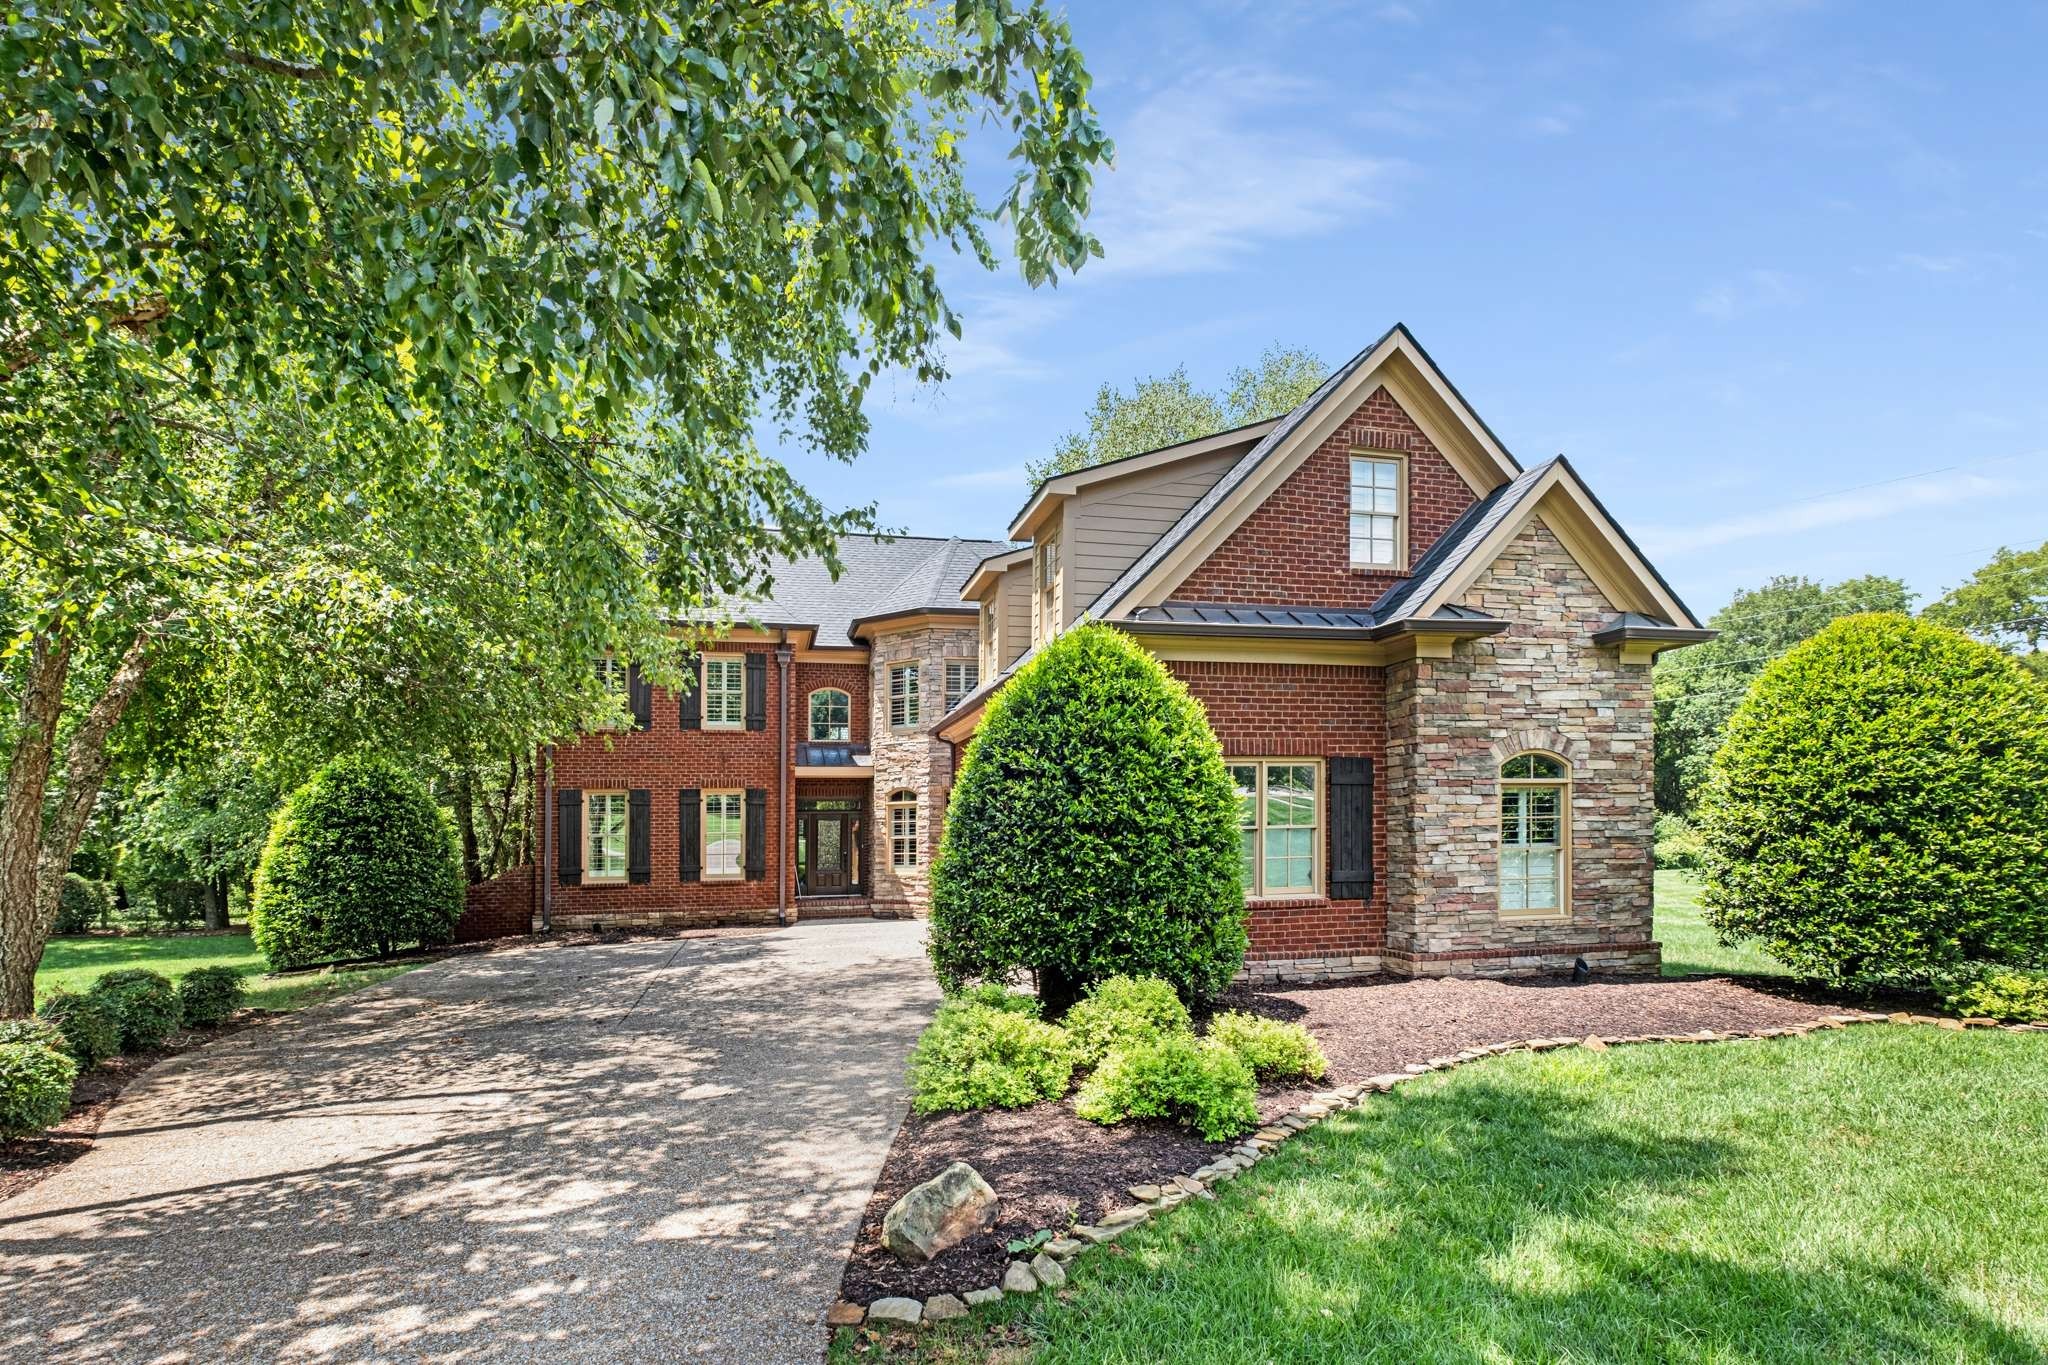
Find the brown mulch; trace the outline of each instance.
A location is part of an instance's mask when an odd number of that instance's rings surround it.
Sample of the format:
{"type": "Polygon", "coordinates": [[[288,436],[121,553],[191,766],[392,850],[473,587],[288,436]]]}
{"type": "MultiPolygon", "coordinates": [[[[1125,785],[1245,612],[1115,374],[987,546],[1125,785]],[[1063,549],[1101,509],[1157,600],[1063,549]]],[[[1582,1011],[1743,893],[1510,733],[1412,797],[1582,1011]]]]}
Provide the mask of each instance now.
{"type": "Polygon", "coordinates": [[[246,1009],[218,1027],[204,1030],[180,1030],[162,1048],[115,1057],[93,1070],[80,1075],[74,1085],[71,1108],[61,1123],[37,1136],[0,1146],[0,1203],[22,1193],[90,1150],[105,1116],[122,1092],[145,1072],[165,1060],[185,1054],[218,1039],[281,1016],[277,1011],[246,1009]]]}
{"type": "MultiPolygon", "coordinates": [[[[1133,1202],[1126,1187],[1193,1170],[1226,1149],[1166,1123],[1137,1122],[1106,1128],[1078,1119],[1069,1099],[1018,1110],[907,1117],[891,1147],[843,1276],[841,1298],[863,1304],[888,1294],[921,1298],[996,1284],[1011,1256],[1003,1244],[1047,1227],[1057,1232],[1133,1202]],[[880,1243],[882,1219],[897,1199],[956,1159],[973,1164],[1002,1199],[997,1225],[921,1267],[902,1266],[880,1243]]],[[[1400,979],[1381,976],[1285,989],[1234,988],[1218,1006],[1302,1023],[1316,1036],[1331,1065],[1323,1086],[1343,1084],[1473,1047],[1534,1037],[1676,1033],[1773,1027],[1809,1020],[1840,1007],[1822,998],[1721,979],[1606,979],[1579,985],[1563,979],[1400,979]]],[[[1259,1114],[1269,1120],[1302,1104],[1310,1089],[1270,1087],[1261,1091],[1259,1114]]]]}

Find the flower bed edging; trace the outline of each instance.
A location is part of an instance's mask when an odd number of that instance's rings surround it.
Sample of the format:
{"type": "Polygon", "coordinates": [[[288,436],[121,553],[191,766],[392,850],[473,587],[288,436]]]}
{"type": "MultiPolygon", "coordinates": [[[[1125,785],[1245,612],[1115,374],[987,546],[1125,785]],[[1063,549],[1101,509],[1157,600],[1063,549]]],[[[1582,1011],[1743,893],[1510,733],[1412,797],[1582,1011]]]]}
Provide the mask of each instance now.
{"type": "Polygon", "coordinates": [[[1190,1199],[1214,1199],[1213,1187],[1239,1176],[1291,1139],[1330,1116],[1359,1106],[1371,1094],[1388,1092],[1404,1082],[1470,1062],[1517,1051],[1545,1051],[1576,1046],[1597,1050],[1646,1043],[1697,1043],[1763,1040],[1865,1024],[1888,1023],[1928,1026],[1954,1032],[1990,1027],[2016,1032],[2048,1032],[2048,1024],[2001,1023],[1990,1018],[1961,1018],[1899,1012],[1852,1011],[1825,1015],[1807,1023],[1731,1031],[1700,1030],[1689,1034],[1602,1035],[1532,1038],[1467,1049],[1314,1094],[1301,1107],[1260,1126],[1218,1158],[1191,1172],[1169,1174],[1155,1183],[1135,1183],[1128,1187],[1133,1203],[1047,1242],[1030,1261],[1012,1260],[998,1284],[968,1291],[963,1297],[944,1293],[923,1301],[900,1296],[883,1297],[866,1306],[841,1300],[833,1305],[826,1318],[829,1328],[870,1323],[914,1326],[962,1317],[976,1307],[1066,1284],[1065,1264],[1090,1247],[1110,1242],[1190,1199]]]}

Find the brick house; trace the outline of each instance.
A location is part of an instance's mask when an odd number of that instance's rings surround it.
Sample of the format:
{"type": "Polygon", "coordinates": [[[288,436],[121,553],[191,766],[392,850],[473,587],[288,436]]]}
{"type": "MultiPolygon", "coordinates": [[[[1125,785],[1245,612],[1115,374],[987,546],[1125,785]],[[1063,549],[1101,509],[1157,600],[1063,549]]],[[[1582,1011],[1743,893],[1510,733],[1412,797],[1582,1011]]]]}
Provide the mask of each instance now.
{"type": "Polygon", "coordinates": [[[1242,794],[1253,977],[1302,978],[1363,972],[1498,974],[1557,970],[1582,957],[1603,968],[1651,970],[1652,660],[1659,651],[1710,637],[1562,458],[1526,469],[1514,460],[1404,328],[1396,325],[1285,416],[1044,481],[1008,526],[1009,542],[848,537],[836,582],[816,560],[775,565],[773,596],[737,612],[751,620],[698,660],[698,691],[678,697],[627,676],[635,728],[556,746],[541,866],[474,890],[465,935],[590,924],[786,921],[823,915],[918,914],[955,764],[992,694],[1038,643],[1086,618],[1114,624],[1158,656],[1205,705],[1242,794]]]}

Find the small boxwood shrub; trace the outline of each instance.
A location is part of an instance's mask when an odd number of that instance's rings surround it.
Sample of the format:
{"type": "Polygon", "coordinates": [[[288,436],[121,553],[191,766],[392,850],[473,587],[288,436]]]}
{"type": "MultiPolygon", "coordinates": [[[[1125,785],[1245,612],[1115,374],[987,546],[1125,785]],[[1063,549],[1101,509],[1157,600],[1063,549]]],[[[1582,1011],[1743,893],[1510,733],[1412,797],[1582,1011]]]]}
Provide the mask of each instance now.
{"type": "Polygon", "coordinates": [[[1765,667],[1729,721],[1698,815],[1706,849],[1703,910],[1725,942],[1751,940],[1799,973],[1830,979],[1928,979],[1972,962],[2039,967],[2048,948],[2048,690],[2008,655],[1947,628],[1893,613],[1842,617],[1765,667]]]}
{"type": "Polygon", "coordinates": [[[81,1070],[92,1070],[119,1053],[121,1042],[120,1018],[108,1000],[102,997],[56,988],[47,993],[37,1012],[61,1032],[65,1041],[64,1050],[77,1061],[81,1070]]]}
{"type": "Polygon", "coordinates": [[[64,1034],[52,1023],[42,1018],[0,1018],[0,1045],[27,1043],[68,1052],[64,1034]]]}
{"type": "Polygon", "coordinates": [[[228,1019],[242,1004],[246,991],[243,976],[232,968],[221,966],[199,968],[187,973],[177,986],[184,1024],[189,1027],[214,1027],[228,1019]]]}
{"type": "Polygon", "coordinates": [[[464,907],[464,878],[452,822],[417,778],[385,758],[353,754],[331,761],[290,797],[276,818],[259,863],[250,918],[252,938],[274,968],[290,968],[325,959],[387,954],[400,947],[448,942],[464,907]]]}
{"type": "Polygon", "coordinates": [[[1075,1067],[1065,1031],[1021,1011],[958,999],[943,1004],[912,1050],[909,1066],[914,1108],[920,1113],[999,1107],[1016,1108],[1064,1095],[1075,1067]]]}
{"type": "Polygon", "coordinates": [[[932,906],[928,950],[941,983],[952,990],[975,980],[1005,980],[1021,968],[1032,971],[1049,1016],[1060,1017],[1090,983],[1117,974],[1164,977],[1190,1003],[1213,998],[1241,969],[1247,942],[1236,793],[1201,704],[1151,655],[1117,629],[1086,623],[1048,643],[997,692],[964,755],[932,871],[932,906]]]}
{"type": "Polygon", "coordinates": [[[105,883],[92,880],[71,871],[64,878],[60,895],[59,910],[52,929],[53,935],[71,935],[82,934],[105,922],[111,912],[111,895],[105,883]]]}
{"type": "Polygon", "coordinates": [[[1209,1141],[1220,1141],[1256,1127],[1256,1084],[1252,1071],[1232,1050],[1217,1041],[1170,1034],[1155,1041],[1111,1052],[1082,1086],[1075,1108],[1080,1117],[1108,1125],[1133,1118],[1169,1118],[1195,1130],[1209,1141]]]}
{"type": "Polygon", "coordinates": [[[1965,974],[1944,992],[1944,1002],[1950,1010],[1965,1017],[1993,1018],[2011,1022],[2048,1022],[2048,972],[2011,968],[1987,967],[1965,974]]]}
{"type": "Polygon", "coordinates": [[[9,1142],[45,1130],[63,1119],[68,1110],[78,1067],[71,1057],[56,1049],[36,1042],[0,1042],[0,1138],[9,1142]]]}
{"type": "Polygon", "coordinates": [[[1156,1040],[1170,1034],[1183,1034],[1191,1032],[1190,1014],[1171,984],[1158,978],[1138,978],[1118,974],[1096,983],[1082,1000],[1076,1003],[1063,1019],[1078,1065],[1095,1066],[1113,1049],[1156,1040]]]}
{"type": "Polygon", "coordinates": [[[1211,1022],[1206,1036],[1231,1050],[1261,1079],[1319,1079],[1327,1072],[1327,1062],[1315,1038],[1300,1024],[1269,1019],[1238,1012],[1219,1013],[1211,1022]]]}
{"type": "Polygon", "coordinates": [[[982,983],[960,992],[955,999],[1004,1011],[1022,1014],[1035,1019],[1041,1017],[1041,1002],[1031,994],[1011,991],[1002,983],[982,983]]]}
{"type": "Polygon", "coordinates": [[[182,1012],[176,988],[166,976],[146,968],[129,968],[107,972],[95,979],[90,992],[111,1010],[119,1023],[121,1051],[130,1053],[158,1047],[181,1026],[182,1012]]]}

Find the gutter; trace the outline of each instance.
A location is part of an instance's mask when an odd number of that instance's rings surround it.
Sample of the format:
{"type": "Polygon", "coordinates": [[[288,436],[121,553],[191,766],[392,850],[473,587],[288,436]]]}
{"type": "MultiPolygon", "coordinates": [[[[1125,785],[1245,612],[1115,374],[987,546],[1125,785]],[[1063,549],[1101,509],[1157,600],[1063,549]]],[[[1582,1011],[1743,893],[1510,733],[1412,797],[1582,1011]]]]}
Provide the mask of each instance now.
{"type": "Polygon", "coordinates": [[[789,782],[794,755],[788,734],[789,670],[793,655],[786,628],[781,628],[774,654],[777,666],[778,700],[777,738],[780,756],[778,764],[778,797],[777,918],[778,926],[785,927],[789,924],[787,899],[789,878],[788,861],[793,842],[790,820],[789,782]]]}

